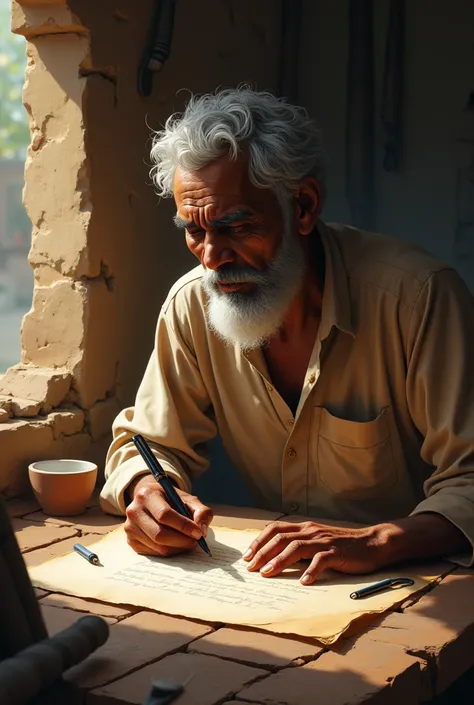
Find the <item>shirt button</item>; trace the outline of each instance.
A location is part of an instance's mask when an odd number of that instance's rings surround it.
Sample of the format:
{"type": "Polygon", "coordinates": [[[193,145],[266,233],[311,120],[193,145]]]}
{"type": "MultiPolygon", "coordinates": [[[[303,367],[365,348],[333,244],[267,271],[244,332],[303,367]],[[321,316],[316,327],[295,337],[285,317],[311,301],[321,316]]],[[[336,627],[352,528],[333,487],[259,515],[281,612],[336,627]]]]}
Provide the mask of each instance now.
{"type": "Polygon", "coordinates": [[[290,458],[295,458],[296,456],[296,452],[293,448],[289,448],[287,452],[287,456],[290,458]]]}
{"type": "Polygon", "coordinates": [[[267,385],[267,388],[269,392],[272,392],[273,391],[273,387],[271,385],[267,385]]]}
{"type": "Polygon", "coordinates": [[[308,383],[311,384],[313,384],[315,381],[315,376],[313,373],[308,379],[308,383]]]}
{"type": "Polygon", "coordinates": [[[294,419],[289,419],[288,421],[288,425],[291,427],[294,426],[295,422],[294,419]]]}
{"type": "Polygon", "coordinates": [[[299,505],[296,503],[292,503],[290,506],[290,510],[295,512],[299,509],[299,505]]]}

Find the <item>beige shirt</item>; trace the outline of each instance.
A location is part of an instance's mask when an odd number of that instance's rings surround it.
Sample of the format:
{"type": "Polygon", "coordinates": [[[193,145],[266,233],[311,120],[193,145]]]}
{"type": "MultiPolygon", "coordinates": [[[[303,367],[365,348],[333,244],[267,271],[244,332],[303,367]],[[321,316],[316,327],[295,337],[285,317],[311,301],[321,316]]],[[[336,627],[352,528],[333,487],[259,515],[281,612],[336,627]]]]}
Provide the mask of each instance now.
{"type": "Polygon", "coordinates": [[[450,268],[400,240],[322,222],[318,225],[326,255],[326,275],[321,323],[295,417],[270,381],[261,350],[243,354],[238,345],[226,345],[207,327],[200,266],[183,276],[172,288],[159,315],[155,346],[133,407],[121,411],[113,426],[114,438],[107,457],[106,482],[100,497],[105,511],[124,513],[124,489],[147,469],[129,438],[138,431],[150,441],[155,455],[183,489],[190,490],[192,480],[208,469],[207,442],[219,433],[230,458],[253,493],[255,505],[273,510],[373,524],[425,511],[441,513],[459,527],[474,545],[474,300],[459,276],[450,268]]]}

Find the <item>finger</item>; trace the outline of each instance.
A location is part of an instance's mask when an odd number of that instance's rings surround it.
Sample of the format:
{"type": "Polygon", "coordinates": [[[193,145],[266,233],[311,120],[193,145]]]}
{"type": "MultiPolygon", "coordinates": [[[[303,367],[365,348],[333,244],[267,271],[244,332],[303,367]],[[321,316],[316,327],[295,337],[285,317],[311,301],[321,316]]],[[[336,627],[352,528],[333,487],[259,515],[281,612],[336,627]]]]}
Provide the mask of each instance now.
{"type": "Polygon", "coordinates": [[[184,548],[162,545],[154,543],[140,528],[141,527],[131,525],[127,519],[124,526],[127,538],[127,541],[133,550],[140,554],[147,555],[167,556],[182,552],[184,548]]]}
{"type": "Polygon", "coordinates": [[[274,536],[254,554],[254,557],[247,567],[249,571],[259,570],[264,566],[272,559],[282,553],[295,538],[295,533],[279,533],[274,536]]]}
{"type": "Polygon", "coordinates": [[[305,554],[309,547],[303,541],[295,540],[290,542],[288,546],[278,555],[273,558],[261,568],[260,573],[265,577],[272,577],[278,575],[284,570],[305,557],[305,554]]]}
{"type": "MultiPolygon", "coordinates": [[[[141,531],[148,539],[148,543],[153,547],[157,545],[162,546],[167,546],[175,548],[190,549],[196,545],[196,540],[177,531],[155,521],[155,519],[144,511],[138,525],[141,531]]],[[[143,537],[140,538],[143,542],[143,537]]]]}
{"type": "MultiPolygon", "coordinates": [[[[127,509],[127,516],[132,517],[134,513],[140,513],[145,509],[158,524],[162,524],[196,540],[202,537],[202,531],[194,521],[180,514],[170,506],[161,491],[157,491],[147,485],[137,490],[134,497],[134,501],[127,509]]],[[[185,492],[181,494],[183,502],[187,496],[185,492]]]]}
{"type": "Polygon", "coordinates": [[[243,557],[243,559],[247,561],[252,559],[258,551],[276,535],[280,533],[293,533],[300,530],[300,524],[296,523],[282,522],[273,522],[272,524],[268,525],[250,545],[243,557]]]}
{"type": "Polygon", "coordinates": [[[140,525],[134,523],[127,517],[124,525],[124,529],[129,545],[133,546],[138,545],[148,548],[148,553],[152,554],[156,554],[156,551],[160,548],[158,544],[144,532],[140,525]]]}
{"type": "Polygon", "coordinates": [[[183,500],[190,510],[194,521],[200,528],[203,536],[207,535],[208,528],[214,517],[212,509],[205,505],[196,497],[191,495],[184,496],[183,500]]]}
{"type": "Polygon", "coordinates": [[[343,557],[336,548],[330,550],[317,553],[312,559],[310,564],[302,576],[300,582],[305,585],[310,585],[327,569],[334,569],[336,570],[341,567],[345,562],[343,557]]]}
{"type": "Polygon", "coordinates": [[[141,555],[152,555],[162,557],[166,557],[181,553],[183,549],[169,547],[165,546],[157,546],[153,549],[137,540],[129,539],[128,543],[133,550],[137,553],[141,555]]]}

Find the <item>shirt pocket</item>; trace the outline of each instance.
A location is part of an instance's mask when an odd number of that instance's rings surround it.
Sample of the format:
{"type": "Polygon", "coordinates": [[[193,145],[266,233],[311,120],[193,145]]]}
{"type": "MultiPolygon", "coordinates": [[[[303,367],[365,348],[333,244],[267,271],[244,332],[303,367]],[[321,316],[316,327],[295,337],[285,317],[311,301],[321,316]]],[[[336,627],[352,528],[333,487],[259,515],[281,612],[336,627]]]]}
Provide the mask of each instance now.
{"type": "Polygon", "coordinates": [[[335,417],[327,409],[320,407],[319,427],[317,439],[317,471],[319,481],[332,493],[346,499],[368,499],[396,484],[398,479],[390,438],[390,407],[385,407],[376,418],[367,422],[357,422],[335,417]]]}

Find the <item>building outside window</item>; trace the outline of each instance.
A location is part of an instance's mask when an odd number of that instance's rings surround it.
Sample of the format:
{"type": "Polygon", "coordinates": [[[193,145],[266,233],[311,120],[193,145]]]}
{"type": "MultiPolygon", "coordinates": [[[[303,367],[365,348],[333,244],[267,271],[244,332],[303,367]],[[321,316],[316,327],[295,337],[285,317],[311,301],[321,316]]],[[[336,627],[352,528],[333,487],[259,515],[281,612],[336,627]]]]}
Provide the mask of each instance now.
{"type": "Polygon", "coordinates": [[[31,224],[22,202],[24,160],[29,139],[28,116],[22,102],[22,91],[26,65],[25,38],[10,33],[10,0],[0,0],[0,375],[9,367],[20,361],[20,333],[22,318],[31,306],[33,285],[33,274],[28,262],[28,253],[31,241],[31,224]]]}

